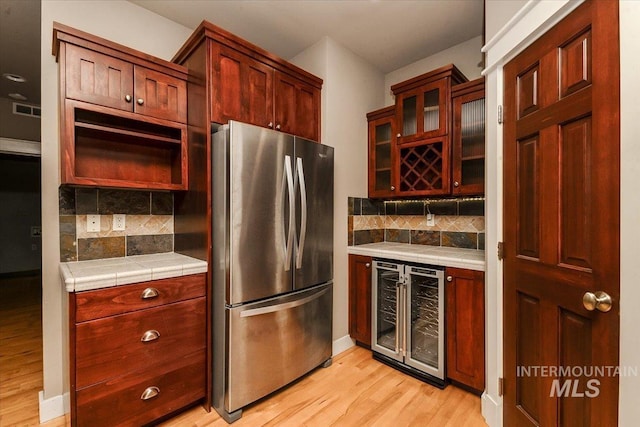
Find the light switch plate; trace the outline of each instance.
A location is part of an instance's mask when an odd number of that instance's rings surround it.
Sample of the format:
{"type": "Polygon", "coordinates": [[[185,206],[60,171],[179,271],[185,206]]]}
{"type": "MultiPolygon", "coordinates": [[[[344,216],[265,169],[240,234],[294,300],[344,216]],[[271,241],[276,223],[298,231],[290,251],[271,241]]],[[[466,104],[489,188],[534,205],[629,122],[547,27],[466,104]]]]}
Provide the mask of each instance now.
{"type": "Polygon", "coordinates": [[[112,230],[115,231],[124,231],[126,226],[126,215],[124,214],[115,214],[113,215],[113,219],[112,230]]]}
{"type": "Polygon", "coordinates": [[[100,215],[87,215],[87,232],[100,232],[100,215]]]}

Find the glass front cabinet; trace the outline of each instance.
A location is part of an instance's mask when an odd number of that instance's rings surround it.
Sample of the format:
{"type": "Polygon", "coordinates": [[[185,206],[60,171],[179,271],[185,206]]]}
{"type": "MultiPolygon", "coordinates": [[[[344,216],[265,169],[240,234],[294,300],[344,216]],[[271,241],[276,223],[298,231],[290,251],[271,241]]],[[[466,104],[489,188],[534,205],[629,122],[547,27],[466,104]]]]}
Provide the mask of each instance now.
{"type": "Polygon", "coordinates": [[[453,159],[452,177],[453,181],[452,194],[457,195],[479,195],[484,194],[485,156],[485,102],[484,77],[473,81],[455,86],[452,91],[453,113],[453,159]]]}
{"type": "Polygon", "coordinates": [[[390,197],[396,195],[398,186],[397,180],[398,176],[397,169],[397,149],[396,144],[395,107],[391,106],[367,114],[369,142],[369,165],[368,188],[370,197],[390,197]]]}

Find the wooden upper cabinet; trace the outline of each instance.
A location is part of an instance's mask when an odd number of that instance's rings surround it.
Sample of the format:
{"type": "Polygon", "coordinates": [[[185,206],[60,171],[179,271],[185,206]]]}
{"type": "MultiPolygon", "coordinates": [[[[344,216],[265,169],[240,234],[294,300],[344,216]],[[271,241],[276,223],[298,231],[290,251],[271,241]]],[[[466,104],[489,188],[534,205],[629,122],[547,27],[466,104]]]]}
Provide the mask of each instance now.
{"type": "Polygon", "coordinates": [[[367,114],[368,126],[368,159],[369,163],[368,168],[368,194],[370,198],[379,197],[392,197],[397,195],[398,191],[398,186],[397,182],[398,178],[397,166],[396,127],[395,107],[391,106],[367,114]]]}
{"type": "Polygon", "coordinates": [[[66,59],[65,76],[66,80],[65,91],[65,97],[127,111],[133,111],[133,64],[125,61],[71,44],[67,44],[66,49],[66,59]]]}
{"type": "MultiPolygon", "coordinates": [[[[277,130],[316,141],[320,141],[320,113],[322,80],[321,79],[209,22],[203,21],[172,60],[180,64],[189,63],[190,67],[205,68],[208,79],[205,86],[209,91],[211,122],[225,124],[231,119],[277,130]]],[[[193,85],[193,90],[202,90],[202,86],[193,85]]]]}
{"type": "Polygon", "coordinates": [[[134,93],[135,97],[134,112],[162,119],[175,121],[185,123],[187,118],[187,93],[185,80],[174,77],[143,67],[135,65],[134,70],[134,93]]]}
{"type": "Polygon", "coordinates": [[[211,100],[212,121],[218,123],[225,123],[232,119],[264,127],[273,127],[273,72],[272,68],[241,53],[218,43],[211,43],[212,71],[211,100]]]}
{"type": "Polygon", "coordinates": [[[306,138],[311,140],[318,141],[319,137],[320,95],[320,90],[309,85],[300,80],[278,71],[275,74],[276,80],[274,96],[275,102],[275,128],[282,131],[306,138]]]}
{"type": "Polygon", "coordinates": [[[187,69],[183,67],[55,22],[53,52],[59,64],[61,184],[144,189],[183,190],[188,188],[187,115],[187,69]]]}
{"type": "Polygon", "coordinates": [[[454,86],[452,92],[453,100],[452,167],[452,178],[453,182],[452,193],[456,195],[484,195],[485,159],[485,102],[484,77],[473,81],[454,86]]]}
{"type": "Polygon", "coordinates": [[[424,139],[446,135],[450,132],[451,122],[450,102],[451,96],[451,85],[467,81],[466,77],[452,64],[391,86],[391,90],[396,97],[397,131],[397,143],[401,144],[413,142],[424,139]]]}
{"type": "Polygon", "coordinates": [[[186,81],[112,56],[71,44],[67,44],[65,48],[66,53],[65,64],[65,94],[67,98],[155,117],[185,123],[187,114],[186,109],[186,81]]]}

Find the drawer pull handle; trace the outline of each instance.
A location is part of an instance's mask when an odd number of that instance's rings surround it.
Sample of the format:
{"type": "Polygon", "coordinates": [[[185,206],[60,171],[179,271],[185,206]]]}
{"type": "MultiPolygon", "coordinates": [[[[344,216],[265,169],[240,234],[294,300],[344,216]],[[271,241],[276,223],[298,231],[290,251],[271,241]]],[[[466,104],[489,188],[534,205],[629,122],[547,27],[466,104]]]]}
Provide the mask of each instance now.
{"type": "Polygon", "coordinates": [[[160,333],[156,330],[149,330],[145,332],[141,338],[142,343],[143,342],[148,342],[156,340],[160,337],[160,333]]]}
{"type": "Polygon", "coordinates": [[[155,298],[159,296],[159,292],[156,288],[150,287],[151,288],[147,288],[142,292],[141,297],[141,299],[150,299],[155,298]]]}
{"type": "Polygon", "coordinates": [[[158,387],[153,386],[145,389],[141,396],[141,400],[148,400],[153,398],[159,395],[160,391],[158,387]]]}

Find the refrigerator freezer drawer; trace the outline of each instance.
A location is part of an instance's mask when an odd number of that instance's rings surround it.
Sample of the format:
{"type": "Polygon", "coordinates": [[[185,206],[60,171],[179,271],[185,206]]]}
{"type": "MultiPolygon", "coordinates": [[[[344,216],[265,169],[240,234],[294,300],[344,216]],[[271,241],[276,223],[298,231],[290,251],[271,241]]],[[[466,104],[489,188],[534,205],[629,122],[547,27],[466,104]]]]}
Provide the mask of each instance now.
{"type": "Polygon", "coordinates": [[[329,283],[293,294],[232,308],[227,309],[227,319],[229,326],[228,344],[229,350],[225,404],[227,412],[233,412],[260,398],[265,396],[296,379],[318,366],[331,357],[332,315],[332,284],[329,283]]]}

